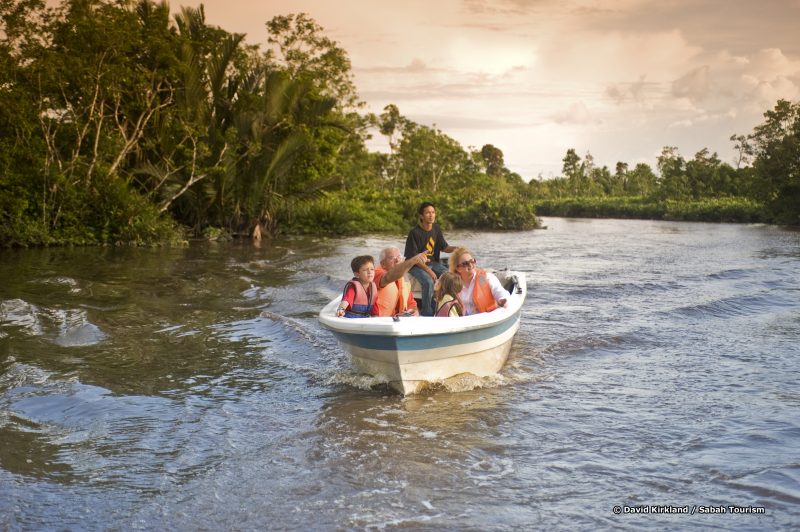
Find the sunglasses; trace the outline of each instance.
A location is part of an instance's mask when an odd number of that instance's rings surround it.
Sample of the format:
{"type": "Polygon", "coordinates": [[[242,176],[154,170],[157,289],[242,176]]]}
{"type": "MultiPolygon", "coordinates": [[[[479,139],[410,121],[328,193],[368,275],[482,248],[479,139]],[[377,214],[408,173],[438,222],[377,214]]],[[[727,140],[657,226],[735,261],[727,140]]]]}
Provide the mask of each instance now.
{"type": "Polygon", "coordinates": [[[475,265],[477,260],[473,259],[469,259],[471,260],[466,260],[457,264],[457,267],[461,267],[466,268],[470,266],[471,265],[475,265]]]}

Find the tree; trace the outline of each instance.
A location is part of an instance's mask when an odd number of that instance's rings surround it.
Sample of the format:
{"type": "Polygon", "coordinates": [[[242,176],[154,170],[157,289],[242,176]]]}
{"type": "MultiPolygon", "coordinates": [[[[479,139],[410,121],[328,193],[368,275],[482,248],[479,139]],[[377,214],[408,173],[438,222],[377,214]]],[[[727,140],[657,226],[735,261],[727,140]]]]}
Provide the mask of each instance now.
{"type": "Polygon", "coordinates": [[[307,129],[308,143],[286,178],[293,180],[302,180],[307,176],[336,183],[344,189],[350,181],[350,174],[354,169],[363,168],[363,159],[366,155],[365,141],[369,136],[370,118],[359,115],[357,111],[366,105],[359,98],[353,79],[350,60],[346,51],[335,41],[324,35],[324,29],[306,13],[274,17],[266,23],[270,48],[265,57],[270,70],[285,70],[292,79],[310,83],[309,97],[333,101],[335,105],[331,111],[328,123],[335,126],[307,129]]]}
{"type": "Polygon", "coordinates": [[[590,179],[591,188],[590,191],[592,195],[613,195],[617,194],[621,191],[621,187],[617,188],[615,185],[615,179],[611,174],[607,166],[599,168],[596,167],[591,170],[590,179]]]}
{"type": "Polygon", "coordinates": [[[800,102],[794,103],[781,99],[777,103],[774,109],[765,113],[765,122],[755,128],[749,137],[755,156],[753,167],[759,179],[758,196],[769,204],[779,221],[796,225],[800,224],[800,102]]]}
{"type": "Polygon", "coordinates": [[[656,190],[657,184],[657,177],[649,165],[639,162],[629,174],[626,185],[626,192],[633,195],[649,196],[656,190]]]}
{"type": "Polygon", "coordinates": [[[463,149],[458,142],[436,129],[425,126],[406,124],[406,128],[399,146],[397,156],[400,162],[400,174],[406,184],[418,190],[436,193],[442,183],[449,182],[455,185],[459,176],[463,175],[469,165],[469,156],[463,149]]]}
{"type": "Polygon", "coordinates": [[[581,192],[583,178],[581,160],[577,154],[575,149],[571,148],[567,150],[565,157],[562,160],[563,164],[562,168],[562,172],[564,176],[568,181],[573,195],[577,196],[581,192]]]}
{"type": "Polygon", "coordinates": [[[743,165],[748,165],[752,160],[753,154],[754,156],[753,148],[750,143],[750,139],[744,135],[737,135],[735,134],[730,137],[730,141],[734,142],[734,149],[736,150],[737,154],[735,161],[736,163],[736,168],[738,169],[743,165]]]}
{"type": "Polygon", "coordinates": [[[353,78],[350,60],[346,51],[331,39],[323,35],[324,29],[306,13],[275,16],[265,24],[269,32],[268,43],[273,46],[267,53],[267,59],[281,69],[286,69],[292,78],[303,78],[311,82],[320,93],[335,100],[339,110],[359,108],[365,105],[359,100],[353,78]]]}
{"type": "Polygon", "coordinates": [[[709,151],[706,147],[695,154],[694,158],[686,163],[685,171],[691,196],[696,199],[704,197],[716,195],[720,192],[720,172],[721,162],[716,153],[709,155],[709,151]]]}
{"type": "Polygon", "coordinates": [[[43,178],[41,169],[46,148],[39,134],[38,103],[35,97],[33,72],[30,67],[33,58],[46,43],[41,42],[47,38],[46,29],[50,23],[51,12],[46,9],[43,1],[33,0],[8,1],[0,0],[0,82],[0,246],[18,244],[47,243],[52,227],[52,206],[48,201],[50,194],[47,181],[43,178]]]}
{"type": "Polygon", "coordinates": [[[118,238],[141,239],[142,221],[154,213],[131,186],[130,162],[138,157],[147,131],[156,116],[170,107],[174,94],[172,65],[164,51],[170,49],[174,37],[157,23],[167,11],[150,2],[139,2],[147,8],[141,11],[132,3],[123,7],[98,0],[64,2],[50,11],[39,2],[4,3],[0,5],[4,26],[4,58],[12,72],[10,91],[14,96],[8,107],[20,124],[37,124],[20,137],[12,152],[19,161],[28,161],[31,180],[23,185],[27,198],[36,207],[21,216],[36,216],[35,223],[42,231],[42,243],[56,238],[73,241],[112,240],[118,238]]]}
{"type": "Polygon", "coordinates": [[[665,146],[657,159],[657,167],[660,174],[659,187],[658,193],[661,199],[669,198],[676,199],[687,198],[690,194],[690,189],[687,177],[685,173],[685,160],[680,155],[677,147],[671,146],[665,146]]]}
{"type": "Polygon", "coordinates": [[[503,151],[490,144],[486,144],[481,149],[480,153],[486,167],[486,174],[493,176],[499,176],[503,175],[505,168],[503,151]]]}

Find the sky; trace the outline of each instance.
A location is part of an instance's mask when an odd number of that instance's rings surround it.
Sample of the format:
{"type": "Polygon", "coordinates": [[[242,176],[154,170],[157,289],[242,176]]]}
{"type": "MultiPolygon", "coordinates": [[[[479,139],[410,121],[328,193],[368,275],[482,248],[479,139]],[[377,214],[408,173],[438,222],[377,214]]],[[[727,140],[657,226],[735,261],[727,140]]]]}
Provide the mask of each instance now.
{"type": "MultiPolygon", "coordinates": [[[[359,97],[378,115],[388,103],[396,105],[402,115],[420,124],[434,126],[469,149],[491,144],[503,151],[506,166],[526,179],[559,176],[566,151],[573,147],[582,158],[590,152],[596,164],[614,169],[617,161],[655,165],[663,146],[675,146],[686,160],[704,148],[717,153],[722,161],[734,164],[732,134],[750,134],[780,98],[800,101],[800,0],[346,0],[204,0],[206,22],[231,32],[246,33],[248,42],[267,48],[266,22],[274,16],[306,12],[349,54],[359,97]]],[[[373,150],[387,150],[384,140],[379,135],[367,145],[373,150]]],[[[171,0],[171,9],[201,4],[191,0],[171,0]]]]}

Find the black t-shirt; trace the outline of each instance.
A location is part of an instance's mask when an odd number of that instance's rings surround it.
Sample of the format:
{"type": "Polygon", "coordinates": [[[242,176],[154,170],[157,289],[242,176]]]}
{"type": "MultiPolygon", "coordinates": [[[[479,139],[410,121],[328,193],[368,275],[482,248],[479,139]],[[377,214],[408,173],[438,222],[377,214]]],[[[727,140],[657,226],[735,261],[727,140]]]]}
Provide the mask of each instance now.
{"type": "Polygon", "coordinates": [[[429,258],[433,261],[440,262],[440,252],[449,247],[438,224],[434,223],[430,231],[426,231],[418,224],[412,228],[407,237],[404,254],[407,259],[420,253],[426,251],[429,258]]]}

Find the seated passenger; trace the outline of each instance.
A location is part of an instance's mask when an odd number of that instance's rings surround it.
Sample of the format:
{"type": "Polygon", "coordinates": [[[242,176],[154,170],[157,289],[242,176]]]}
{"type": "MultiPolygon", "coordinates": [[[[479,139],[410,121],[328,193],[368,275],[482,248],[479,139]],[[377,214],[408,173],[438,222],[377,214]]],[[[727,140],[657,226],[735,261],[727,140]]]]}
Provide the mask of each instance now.
{"type": "Polygon", "coordinates": [[[408,273],[420,283],[421,291],[420,313],[424,316],[432,316],[434,312],[433,285],[437,277],[448,270],[440,260],[440,252],[451,253],[456,247],[447,243],[439,225],[435,223],[436,217],[436,210],[433,204],[429,202],[423,202],[417,211],[419,220],[418,224],[414,226],[408,234],[404,253],[407,258],[414,256],[421,252],[426,252],[429,260],[427,263],[415,265],[408,273]]]}
{"type": "Polygon", "coordinates": [[[427,253],[423,252],[404,261],[399,248],[391,246],[382,250],[380,256],[380,265],[375,271],[374,281],[378,289],[377,303],[379,308],[379,316],[396,316],[400,315],[413,316],[418,316],[417,304],[411,292],[410,283],[405,282],[403,277],[410,268],[419,264],[424,264],[427,260],[427,253]]]}
{"type": "Polygon", "coordinates": [[[437,280],[434,286],[434,295],[437,300],[435,317],[456,317],[464,315],[463,304],[458,296],[462,288],[462,282],[459,276],[451,272],[444,272],[437,280]]]}
{"type": "Polygon", "coordinates": [[[465,315],[470,315],[494,310],[499,307],[505,307],[510,295],[503,287],[495,275],[482,269],[476,268],[476,262],[468,248],[460,247],[454,251],[449,260],[449,267],[451,272],[458,274],[462,281],[463,287],[459,295],[464,305],[465,315]]]}
{"type": "Polygon", "coordinates": [[[374,260],[371,256],[356,256],[351,262],[351,268],[355,277],[346,283],[342,299],[337,309],[336,316],[351,318],[364,318],[372,316],[378,316],[377,294],[378,290],[374,282],[375,271],[374,260]]]}

